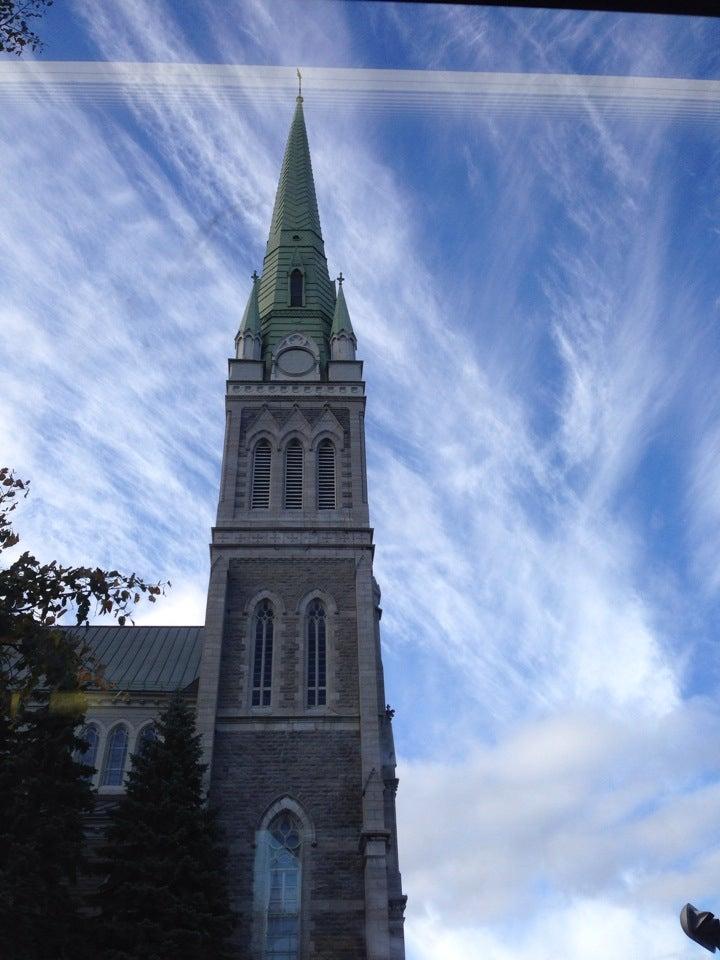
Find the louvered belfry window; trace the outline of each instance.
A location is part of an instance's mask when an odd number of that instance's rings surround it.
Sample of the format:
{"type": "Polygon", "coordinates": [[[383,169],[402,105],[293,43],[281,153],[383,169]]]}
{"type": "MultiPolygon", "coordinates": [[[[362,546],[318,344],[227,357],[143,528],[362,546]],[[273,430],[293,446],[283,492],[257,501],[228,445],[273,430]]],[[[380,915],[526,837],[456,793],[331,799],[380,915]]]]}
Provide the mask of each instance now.
{"type": "Polygon", "coordinates": [[[303,449],[299,440],[294,439],[287,445],[285,455],[285,481],[284,504],[286,509],[298,510],[302,509],[303,503],[303,449]]]}
{"type": "Polygon", "coordinates": [[[313,600],[308,610],[307,625],[307,664],[308,668],[307,687],[307,707],[322,706],[326,704],[327,691],[326,676],[327,672],[326,657],[326,616],[323,604],[318,600],[313,600]]]}
{"type": "Polygon", "coordinates": [[[270,442],[266,440],[260,440],[255,448],[253,460],[251,500],[252,509],[263,508],[268,508],[270,503],[271,450],[270,442]]]}
{"type": "Polygon", "coordinates": [[[325,439],[320,445],[318,451],[318,509],[335,509],[336,502],[335,449],[331,441],[325,439]]]}
{"type": "Polygon", "coordinates": [[[272,664],[274,619],[272,604],[267,600],[263,600],[257,606],[254,619],[254,634],[255,638],[254,651],[252,697],[252,706],[270,706],[271,701],[272,664]]]}
{"type": "Polygon", "coordinates": [[[290,275],[290,306],[303,306],[303,273],[298,269],[294,269],[290,275]]]}

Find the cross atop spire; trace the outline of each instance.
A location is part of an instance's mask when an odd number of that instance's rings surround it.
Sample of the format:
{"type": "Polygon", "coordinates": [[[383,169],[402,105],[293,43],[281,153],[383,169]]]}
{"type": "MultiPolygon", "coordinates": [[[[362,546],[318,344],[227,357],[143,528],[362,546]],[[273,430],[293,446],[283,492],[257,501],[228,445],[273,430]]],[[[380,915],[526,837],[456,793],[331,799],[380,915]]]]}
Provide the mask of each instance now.
{"type": "Polygon", "coordinates": [[[340,287],[342,287],[343,282],[345,278],[343,276],[341,271],[340,273],[336,279],[340,287]]]}

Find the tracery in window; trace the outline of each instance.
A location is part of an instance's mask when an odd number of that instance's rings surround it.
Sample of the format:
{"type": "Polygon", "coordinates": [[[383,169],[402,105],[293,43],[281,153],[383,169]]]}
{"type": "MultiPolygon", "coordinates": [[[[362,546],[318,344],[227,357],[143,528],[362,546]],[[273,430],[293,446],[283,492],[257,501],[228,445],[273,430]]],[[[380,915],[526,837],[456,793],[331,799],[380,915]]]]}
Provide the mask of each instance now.
{"type": "Polygon", "coordinates": [[[252,706],[271,706],[272,663],[274,620],[272,604],[267,600],[262,600],[256,608],[254,618],[254,650],[252,696],[252,706]]]}
{"type": "Polygon", "coordinates": [[[251,505],[253,509],[269,507],[270,501],[271,457],[271,447],[268,440],[262,439],[257,444],[254,451],[252,475],[251,505]]]}
{"type": "Polygon", "coordinates": [[[336,505],[336,481],[335,458],[335,449],[331,441],[326,439],[322,441],[318,449],[318,509],[334,509],[336,505]]]}
{"type": "Polygon", "coordinates": [[[299,820],[290,811],[282,811],[269,825],[268,874],[268,898],[266,920],[264,960],[296,960],[299,956],[300,934],[301,827],[299,820]]]}
{"type": "Polygon", "coordinates": [[[128,742],[128,730],[123,724],[114,727],[108,736],[101,782],[102,786],[121,786],[123,782],[128,742]]]}
{"type": "Polygon", "coordinates": [[[327,667],[326,662],[326,613],[323,604],[317,599],[312,601],[308,609],[307,620],[307,707],[322,706],[326,704],[327,691],[326,678],[327,667]]]}
{"type": "Polygon", "coordinates": [[[290,273],[290,306],[303,306],[303,273],[297,268],[290,273]]]}
{"type": "MultiPolygon", "coordinates": [[[[95,724],[87,724],[82,729],[79,735],[81,739],[85,741],[86,745],[85,749],[77,752],[75,759],[80,763],[92,768],[95,768],[99,738],[98,730],[95,724]]],[[[92,773],[88,773],[88,779],[92,777],[92,773]]]]}
{"type": "Polygon", "coordinates": [[[302,509],[303,501],[303,449],[299,440],[293,439],[288,443],[285,453],[285,480],[284,505],[286,509],[302,509]]]}

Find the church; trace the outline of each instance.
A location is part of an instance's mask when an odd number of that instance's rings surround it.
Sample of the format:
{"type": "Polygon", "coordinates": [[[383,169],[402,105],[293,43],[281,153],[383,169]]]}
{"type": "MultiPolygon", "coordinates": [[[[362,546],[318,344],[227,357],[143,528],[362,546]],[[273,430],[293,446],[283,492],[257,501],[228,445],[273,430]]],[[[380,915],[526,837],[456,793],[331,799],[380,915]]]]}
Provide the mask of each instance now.
{"type": "Polygon", "coordinates": [[[301,94],[298,95],[283,160],[261,276],[255,273],[227,372],[225,432],[217,518],[211,533],[209,583],[204,627],[94,626],[85,631],[110,686],[91,693],[85,734],[90,746],[84,760],[96,768],[97,808],[91,830],[101,831],[135,753],[170,694],[179,689],[194,705],[204,747],[209,801],[218,811],[227,842],[231,904],[238,918],[231,952],[240,960],[402,960],[404,903],[399,867],[395,811],[396,779],[391,710],[386,707],[380,640],[380,590],[373,576],[373,533],[369,521],[364,428],[365,384],[340,274],[336,285],[329,277],[319,216],[301,94]]]}

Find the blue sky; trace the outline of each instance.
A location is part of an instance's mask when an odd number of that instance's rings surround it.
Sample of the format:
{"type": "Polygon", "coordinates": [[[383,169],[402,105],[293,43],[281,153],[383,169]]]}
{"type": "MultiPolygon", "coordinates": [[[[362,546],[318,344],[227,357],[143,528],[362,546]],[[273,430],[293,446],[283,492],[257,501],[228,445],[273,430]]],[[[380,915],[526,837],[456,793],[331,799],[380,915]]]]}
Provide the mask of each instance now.
{"type": "Polygon", "coordinates": [[[177,3],[77,0],[53,6],[40,26],[47,45],[35,64],[0,60],[0,376],[1,459],[32,480],[33,494],[18,517],[24,545],[46,558],[117,566],[173,581],[169,597],[137,622],[201,622],[204,611],[208,540],[217,498],[226,363],[254,270],[260,268],[299,65],[305,68],[306,117],[331,276],[341,270],[368,382],[368,456],[378,578],[383,590],[384,662],[400,761],[399,822],[409,960],[687,959],[698,952],[681,934],[676,915],[685,900],[720,909],[720,722],[717,644],[720,580],[720,288],[720,23],[690,18],[358,3],[177,3]],[[261,67],[218,86],[205,68],[212,63],[261,67]],[[565,76],[562,96],[540,97],[547,74],[565,76]],[[416,94],[393,70],[425,71],[416,94]],[[462,94],[445,95],[453,71],[467,71],[462,94]],[[47,80],[52,61],[66,61],[63,85],[47,80]],[[616,77],[602,102],[590,76],[616,77]],[[105,62],[124,62],[123,81],[108,78],[105,62]],[[512,73],[522,74],[520,92],[510,96],[512,73]],[[176,64],[153,75],[141,64],[176,64]],[[80,79],[71,62],[90,61],[80,79]]]}

